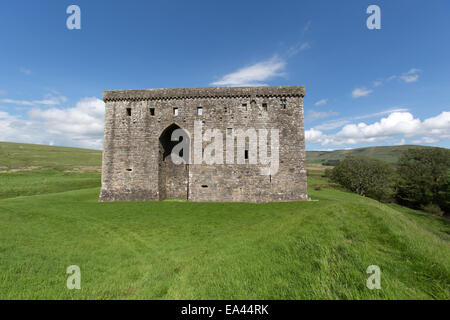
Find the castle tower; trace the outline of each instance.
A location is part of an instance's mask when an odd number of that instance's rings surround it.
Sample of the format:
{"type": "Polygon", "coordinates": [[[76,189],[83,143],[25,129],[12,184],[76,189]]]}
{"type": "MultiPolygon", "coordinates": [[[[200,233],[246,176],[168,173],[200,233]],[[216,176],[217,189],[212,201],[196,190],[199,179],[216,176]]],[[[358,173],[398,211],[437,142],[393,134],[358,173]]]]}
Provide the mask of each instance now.
{"type": "Polygon", "coordinates": [[[100,201],[134,200],[139,201],[162,200],[166,198],[182,198],[191,201],[231,201],[262,202],[307,200],[307,192],[303,100],[305,89],[301,86],[285,87],[258,87],[158,89],[104,91],[103,98],[106,103],[102,179],[100,201]],[[173,159],[174,150],[182,163],[176,164],[173,159]],[[220,164],[220,153],[223,160],[220,164]]]}

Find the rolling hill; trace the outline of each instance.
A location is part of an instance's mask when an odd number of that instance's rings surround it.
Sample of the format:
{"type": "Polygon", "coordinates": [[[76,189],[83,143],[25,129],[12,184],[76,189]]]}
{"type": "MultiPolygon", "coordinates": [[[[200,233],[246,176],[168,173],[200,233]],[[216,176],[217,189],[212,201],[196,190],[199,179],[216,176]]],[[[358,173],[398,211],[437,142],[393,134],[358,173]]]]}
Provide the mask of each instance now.
{"type": "Polygon", "coordinates": [[[363,156],[380,160],[384,161],[391,164],[395,164],[398,160],[402,152],[410,148],[430,148],[426,146],[410,145],[403,145],[401,146],[381,146],[360,148],[344,150],[324,151],[307,151],[307,163],[320,163],[331,160],[343,160],[347,156],[363,156]]]}
{"type": "Polygon", "coordinates": [[[102,152],[97,150],[52,146],[31,144],[4,142],[0,142],[0,166],[20,167],[27,166],[41,166],[45,167],[56,166],[74,166],[78,165],[91,166],[96,166],[101,165],[102,152]]]}

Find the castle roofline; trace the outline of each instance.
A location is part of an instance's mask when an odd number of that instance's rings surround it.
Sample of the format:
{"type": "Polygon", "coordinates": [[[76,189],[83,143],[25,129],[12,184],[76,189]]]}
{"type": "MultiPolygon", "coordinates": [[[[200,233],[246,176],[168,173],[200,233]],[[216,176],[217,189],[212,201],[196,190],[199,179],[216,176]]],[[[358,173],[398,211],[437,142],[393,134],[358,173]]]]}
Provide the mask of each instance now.
{"type": "Polygon", "coordinates": [[[124,90],[111,90],[103,91],[103,101],[137,100],[154,100],[185,99],[208,98],[213,98],[264,97],[304,97],[305,93],[305,86],[261,86],[259,87],[216,87],[194,88],[180,88],[158,89],[124,90]]]}

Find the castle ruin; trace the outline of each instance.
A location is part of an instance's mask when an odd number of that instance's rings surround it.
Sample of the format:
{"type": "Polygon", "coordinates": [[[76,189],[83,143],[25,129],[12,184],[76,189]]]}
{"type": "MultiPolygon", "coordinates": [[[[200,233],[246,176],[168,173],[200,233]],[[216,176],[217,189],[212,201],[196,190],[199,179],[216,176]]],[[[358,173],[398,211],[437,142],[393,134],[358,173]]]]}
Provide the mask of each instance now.
{"type": "MultiPolygon", "coordinates": [[[[307,191],[303,99],[305,91],[303,86],[283,87],[225,87],[104,91],[103,98],[106,105],[102,175],[101,201],[156,201],[168,198],[179,198],[191,201],[231,201],[254,202],[291,201],[308,200],[307,191]],[[210,143],[219,137],[194,136],[200,124],[202,132],[223,132],[223,140],[217,144],[226,156],[223,163],[207,163],[201,158],[210,143]],[[277,166],[275,170],[269,168],[262,174],[265,165],[252,161],[252,157],[260,156],[266,146],[268,155],[273,156],[277,152],[277,166]],[[189,147],[177,153],[184,162],[176,164],[171,156],[177,144],[183,142],[189,147]],[[274,136],[267,135],[266,141],[261,134],[271,130],[278,133],[279,145],[274,149],[274,136]],[[175,141],[172,135],[180,129],[187,134],[175,141]],[[250,136],[259,133],[257,147],[251,145],[250,136]],[[194,161],[196,147],[201,161],[194,161]],[[239,137],[236,132],[244,133],[244,137],[239,137]]],[[[213,156],[219,152],[215,149],[213,156]]]]}

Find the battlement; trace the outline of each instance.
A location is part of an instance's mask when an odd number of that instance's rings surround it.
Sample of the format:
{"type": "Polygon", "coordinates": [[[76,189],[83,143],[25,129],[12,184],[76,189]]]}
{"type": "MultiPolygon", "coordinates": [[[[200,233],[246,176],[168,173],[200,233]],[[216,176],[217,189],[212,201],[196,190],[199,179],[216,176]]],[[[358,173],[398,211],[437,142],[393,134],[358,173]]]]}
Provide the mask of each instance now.
{"type": "Polygon", "coordinates": [[[264,86],[259,87],[217,87],[195,88],[180,88],[158,89],[124,90],[113,90],[103,91],[103,101],[118,101],[129,100],[133,101],[144,100],[162,100],[185,99],[214,98],[265,97],[304,97],[305,93],[305,86],[280,86],[276,87],[264,86]]]}

